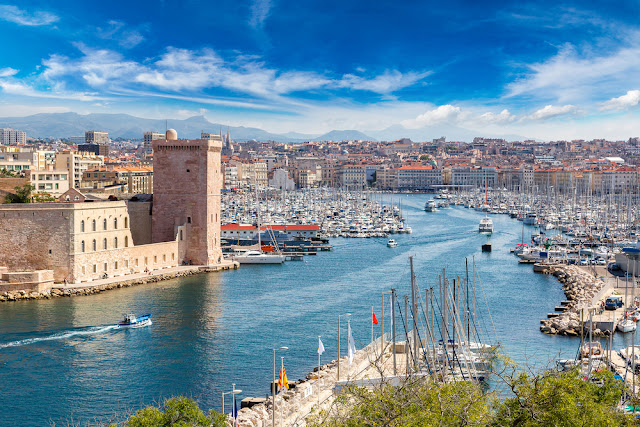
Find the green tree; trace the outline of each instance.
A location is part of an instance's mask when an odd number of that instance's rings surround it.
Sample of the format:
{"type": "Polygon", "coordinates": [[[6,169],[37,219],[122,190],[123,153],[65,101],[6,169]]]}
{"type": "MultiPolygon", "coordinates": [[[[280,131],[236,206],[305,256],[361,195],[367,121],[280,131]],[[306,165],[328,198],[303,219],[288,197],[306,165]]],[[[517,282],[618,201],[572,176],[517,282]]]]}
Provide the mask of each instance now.
{"type": "Polygon", "coordinates": [[[637,425],[629,418],[616,409],[620,398],[624,391],[624,383],[614,378],[612,372],[604,371],[595,373],[591,381],[585,380],[577,369],[569,372],[549,371],[532,376],[522,373],[504,379],[514,396],[505,399],[495,407],[496,412],[492,426],[615,426],[637,425]]]}
{"type": "Polygon", "coordinates": [[[50,194],[48,193],[35,193],[37,194],[33,194],[33,199],[34,201],[39,203],[44,202],[51,202],[56,200],[57,199],[50,194]]]}
{"type": "Polygon", "coordinates": [[[30,203],[32,198],[32,192],[35,187],[29,184],[25,184],[21,187],[17,185],[14,189],[15,193],[13,194],[8,194],[5,198],[5,203],[30,203]]]}
{"type": "Polygon", "coordinates": [[[148,407],[139,410],[126,421],[125,425],[129,427],[182,427],[203,426],[222,427],[226,425],[227,416],[212,410],[208,416],[201,410],[196,402],[186,397],[181,396],[166,400],[161,407],[148,407]]]}
{"type": "Polygon", "coordinates": [[[337,398],[331,408],[316,415],[308,422],[308,426],[313,427],[327,426],[332,427],[344,426],[348,427],[369,426],[440,426],[485,425],[490,421],[490,399],[476,383],[461,381],[443,384],[434,382],[424,377],[413,377],[399,385],[386,384],[371,390],[353,386],[346,388],[337,398]]]}
{"type": "Polygon", "coordinates": [[[0,178],[7,178],[16,177],[16,176],[15,172],[7,169],[2,168],[4,169],[0,169],[0,178]]]}

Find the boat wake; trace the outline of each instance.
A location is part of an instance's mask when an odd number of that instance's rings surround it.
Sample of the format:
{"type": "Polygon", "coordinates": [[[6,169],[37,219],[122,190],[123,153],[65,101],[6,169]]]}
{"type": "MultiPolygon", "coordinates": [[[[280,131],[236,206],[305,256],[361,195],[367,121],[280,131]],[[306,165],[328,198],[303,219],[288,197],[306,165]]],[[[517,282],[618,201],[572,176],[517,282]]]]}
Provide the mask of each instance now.
{"type": "Polygon", "coordinates": [[[109,326],[93,327],[87,330],[75,331],[69,331],[48,336],[42,337],[31,338],[0,344],[0,349],[4,348],[24,346],[27,345],[45,341],[62,340],[78,336],[82,336],[98,334],[106,332],[110,330],[117,329],[119,325],[107,325],[109,326]]]}

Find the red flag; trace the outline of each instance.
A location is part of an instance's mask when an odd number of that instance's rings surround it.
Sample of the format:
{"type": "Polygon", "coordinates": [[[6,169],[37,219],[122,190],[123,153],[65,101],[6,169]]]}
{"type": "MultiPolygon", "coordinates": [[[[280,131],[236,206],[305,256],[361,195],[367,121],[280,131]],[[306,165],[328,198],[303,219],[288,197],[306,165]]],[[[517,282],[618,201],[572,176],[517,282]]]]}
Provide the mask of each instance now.
{"type": "Polygon", "coordinates": [[[378,324],[378,321],[375,315],[375,313],[372,308],[372,324],[378,324]]]}

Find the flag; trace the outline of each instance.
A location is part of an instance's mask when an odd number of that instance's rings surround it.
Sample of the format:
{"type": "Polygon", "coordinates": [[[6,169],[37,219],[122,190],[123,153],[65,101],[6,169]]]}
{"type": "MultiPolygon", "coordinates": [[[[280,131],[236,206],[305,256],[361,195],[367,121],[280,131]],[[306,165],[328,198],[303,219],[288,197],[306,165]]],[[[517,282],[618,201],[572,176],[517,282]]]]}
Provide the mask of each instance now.
{"type": "Polygon", "coordinates": [[[237,404],[236,397],[234,393],[233,397],[233,401],[232,416],[234,421],[233,424],[234,427],[238,427],[239,425],[238,417],[237,404]]]}
{"type": "Polygon", "coordinates": [[[281,369],[279,376],[278,383],[279,390],[282,392],[283,388],[289,389],[286,373],[284,366],[282,364],[281,369]]]}
{"type": "Polygon", "coordinates": [[[375,313],[372,307],[372,324],[376,324],[377,326],[378,322],[378,321],[375,315],[375,313]]]}
{"type": "Polygon", "coordinates": [[[351,330],[350,323],[349,321],[348,328],[348,363],[351,364],[353,360],[355,353],[356,349],[355,347],[355,343],[352,336],[352,332],[351,330]]]}
{"type": "Polygon", "coordinates": [[[321,340],[319,336],[318,354],[321,355],[325,350],[325,349],[321,340]]]}

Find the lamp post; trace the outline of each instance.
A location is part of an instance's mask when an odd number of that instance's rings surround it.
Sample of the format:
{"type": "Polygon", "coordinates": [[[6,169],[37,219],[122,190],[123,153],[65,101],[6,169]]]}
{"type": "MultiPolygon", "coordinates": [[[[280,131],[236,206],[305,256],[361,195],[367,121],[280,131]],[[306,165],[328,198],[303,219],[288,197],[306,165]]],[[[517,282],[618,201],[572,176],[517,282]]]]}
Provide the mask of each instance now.
{"type": "Polygon", "coordinates": [[[384,298],[385,294],[391,294],[391,290],[386,292],[382,292],[382,297],[381,318],[381,350],[380,357],[382,361],[382,354],[383,356],[385,342],[384,335],[384,298]]]}
{"type": "Polygon", "coordinates": [[[238,394],[242,392],[242,390],[236,389],[235,388],[235,383],[233,383],[232,386],[232,391],[228,392],[223,392],[222,395],[222,409],[221,413],[224,414],[225,406],[224,400],[225,401],[224,397],[226,394],[230,394],[234,395],[238,394]]]}
{"type": "Polygon", "coordinates": [[[337,381],[341,380],[340,379],[340,328],[340,317],[347,317],[351,316],[351,313],[345,313],[347,314],[338,315],[338,348],[337,369],[337,381]]]}
{"type": "Polygon", "coordinates": [[[272,387],[272,427],[275,427],[275,352],[278,351],[284,351],[288,350],[288,347],[284,346],[276,349],[273,349],[273,379],[271,387],[272,387]]]}

